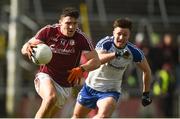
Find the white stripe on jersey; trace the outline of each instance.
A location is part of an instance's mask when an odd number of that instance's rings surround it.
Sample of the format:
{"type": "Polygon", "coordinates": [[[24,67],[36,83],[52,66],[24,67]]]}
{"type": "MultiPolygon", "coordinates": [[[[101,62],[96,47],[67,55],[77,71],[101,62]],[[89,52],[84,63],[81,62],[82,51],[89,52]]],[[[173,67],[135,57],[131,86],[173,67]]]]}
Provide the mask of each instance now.
{"type": "Polygon", "coordinates": [[[77,27],[76,31],[83,36],[84,36],[84,37],[87,41],[91,50],[94,50],[94,45],[93,47],[92,41],[87,35],[78,28],[77,27]]]}
{"type": "Polygon", "coordinates": [[[46,25],[46,26],[42,28],[38,31],[34,37],[40,36],[39,35],[40,33],[47,28],[51,26],[52,25],[46,25]]]}

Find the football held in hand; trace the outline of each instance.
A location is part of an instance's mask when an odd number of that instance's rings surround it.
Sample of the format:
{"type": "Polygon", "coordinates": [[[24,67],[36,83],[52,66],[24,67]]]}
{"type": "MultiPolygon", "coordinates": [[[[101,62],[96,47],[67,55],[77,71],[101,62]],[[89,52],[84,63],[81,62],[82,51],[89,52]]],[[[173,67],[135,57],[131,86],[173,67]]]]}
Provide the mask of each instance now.
{"type": "Polygon", "coordinates": [[[31,56],[31,58],[33,63],[40,65],[43,64],[47,64],[51,61],[52,57],[52,52],[50,48],[50,47],[45,44],[38,44],[37,46],[33,48],[32,58],[31,56]]]}

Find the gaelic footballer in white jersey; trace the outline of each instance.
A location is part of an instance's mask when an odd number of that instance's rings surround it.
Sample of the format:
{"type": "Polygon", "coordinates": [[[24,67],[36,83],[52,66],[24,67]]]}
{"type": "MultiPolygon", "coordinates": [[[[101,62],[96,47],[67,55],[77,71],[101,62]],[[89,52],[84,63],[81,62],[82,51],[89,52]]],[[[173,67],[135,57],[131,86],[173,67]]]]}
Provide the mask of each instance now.
{"type": "Polygon", "coordinates": [[[133,44],[129,42],[128,41],[126,45],[123,49],[117,48],[114,44],[114,37],[112,36],[107,36],[98,42],[96,46],[96,50],[101,50],[104,52],[110,53],[111,52],[117,52],[115,51],[121,52],[126,51],[128,52],[128,56],[126,57],[118,57],[106,63],[101,65],[100,68],[90,72],[86,80],[86,85],[87,85],[93,89],[103,92],[112,91],[116,91],[120,93],[121,93],[121,86],[123,75],[128,66],[129,65],[133,62],[140,62],[143,60],[144,56],[143,52],[139,49],[133,44]],[[118,77],[117,75],[118,73],[118,77]]]}

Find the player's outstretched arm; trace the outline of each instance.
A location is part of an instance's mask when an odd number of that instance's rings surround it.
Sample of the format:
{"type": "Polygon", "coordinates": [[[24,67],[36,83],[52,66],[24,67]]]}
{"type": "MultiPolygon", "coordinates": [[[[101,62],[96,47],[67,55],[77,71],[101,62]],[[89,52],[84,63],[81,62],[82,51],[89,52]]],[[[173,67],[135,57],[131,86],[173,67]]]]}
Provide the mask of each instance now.
{"type": "Polygon", "coordinates": [[[115,52],[108,53],[105,51],[101,50],[97,50],[98,55],[101,63],[102,64],[106,63],[115,58],[116,58],[115,53],[115,52]]]}
{"type": "Polygon", "coordinates": [[[101,63],[100,61],[97,53],[96,50],[92,50],[94,51],[85,52],[84,55],[87,60],[87,62],[81,65],[84,69],[86,71],[91,71],[100,67],[101,63]]]}
{"type": "Polygon", "coordinates": [[[143,71],[143,89],[142,100],[142,104],[143,106],[147,106],[147,105],[151,104],[152,101],[150,97],[150,90],[151,76],[151,70],[149,65],[145,57],[142,62],[138,63],[138,67],[143,71]]]}
{"type": "Polygon", "coordinates": [[[98,56],[96,51],[95,50],[91,51],[84,53],[85,58],[86,56],[87,62],[78,67],[74,68],[70,71],[70,74],[67,80],[68,82],[74,85],[75,84],[79,84],[80,81],[83,75],[83,72],[87,71],[88,72],[98,68],[101,64],[98,56]]]}

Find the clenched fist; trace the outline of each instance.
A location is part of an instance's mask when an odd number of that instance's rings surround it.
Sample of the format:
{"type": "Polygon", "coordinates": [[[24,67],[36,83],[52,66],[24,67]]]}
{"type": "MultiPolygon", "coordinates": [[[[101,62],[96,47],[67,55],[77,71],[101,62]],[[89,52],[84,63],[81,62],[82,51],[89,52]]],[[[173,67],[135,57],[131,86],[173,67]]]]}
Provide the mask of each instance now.
{"type": "Polygon", "coordinates": [[[142,105],[145,106],[146,106],[152,103],[152,100],[149,95],[149,92],[144,92],[142,96],[142,105]]]}

